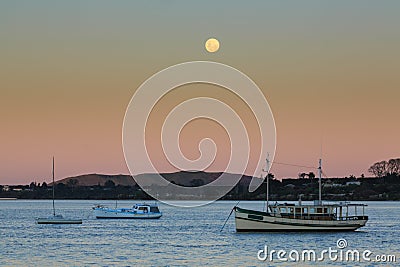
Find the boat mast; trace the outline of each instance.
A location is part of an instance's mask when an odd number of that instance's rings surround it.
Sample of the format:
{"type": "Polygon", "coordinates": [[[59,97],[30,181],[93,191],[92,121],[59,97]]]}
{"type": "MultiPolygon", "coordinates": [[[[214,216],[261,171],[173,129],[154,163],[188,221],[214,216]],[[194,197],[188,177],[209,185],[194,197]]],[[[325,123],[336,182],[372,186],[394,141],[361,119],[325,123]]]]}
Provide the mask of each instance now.
{"type": "Polygon", "coordinates": [[[322,174],[322,159],[319,159],[319,169],[318,167],[319,173],[319,205],[322,205],[322,199],[321,192],[322,188],[321,184],[322,174]]]}
{"type": "Polygon", "coordinates": [[[54,157],[53,155],[52,162],[52,178],[53,182],[52,187],[52,193],[53,201],[52,199],[53,211],[53,216],[55,216],[55,205],[54,201],[55,197],[55,190],[54,186],[55,188],[54,173],[54,157]]]}
{"type": "Polygon", "coordinates": [[[267,189],[266,187],[266,210],[268,213],[269,205],[269,177],[270,171],[269,173],[270,168],[269,153],[267,154],[266,163],[266,169],[267,167],[266,172],[267,172],[266,179],[267,180],[266,185],[267,189]]]}

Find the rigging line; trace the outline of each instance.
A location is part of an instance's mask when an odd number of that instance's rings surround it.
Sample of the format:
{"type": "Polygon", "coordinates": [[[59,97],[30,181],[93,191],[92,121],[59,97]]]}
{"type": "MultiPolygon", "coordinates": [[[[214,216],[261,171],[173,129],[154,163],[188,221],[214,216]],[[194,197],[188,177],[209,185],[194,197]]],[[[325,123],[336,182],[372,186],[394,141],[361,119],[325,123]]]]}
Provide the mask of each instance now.
{"type": "Polygon", "coordinates": [[[273,161],[273,163],[283,165],[298,167],[310,168],[314,169],[318,169],[318,167],[310,166],[298,165],[294,164],[284,163],[273,161]]]}
{"type": "Polygon", "coordinates": [[[229,216],[228,216],[223,225],[221,229],[220,230],[221,233],[224,228],[229,219],[237,205],[240,203],[240,199],[235,205],[230,212],[229,216]]]}
{"type": "MultiPolygon", "coordinates": [[[[266,199],[264,199],[263,208],[263,212],[265,207],[266,201],[266,199]]],[[[260,177],[262,178],[262,173],[261,171],[260,177]]],[[[268,180],[268,173],[266,177],[267,177],[268,180]]],[[[263,171],[264,171],[264,170],[263,169],[263,171]]]]}
{"type": "Polygon", "coordinates": [[[326,174],[326,172],[325,174],[322,170],[322,174],[325,178],[329,178],[326,174]]]}

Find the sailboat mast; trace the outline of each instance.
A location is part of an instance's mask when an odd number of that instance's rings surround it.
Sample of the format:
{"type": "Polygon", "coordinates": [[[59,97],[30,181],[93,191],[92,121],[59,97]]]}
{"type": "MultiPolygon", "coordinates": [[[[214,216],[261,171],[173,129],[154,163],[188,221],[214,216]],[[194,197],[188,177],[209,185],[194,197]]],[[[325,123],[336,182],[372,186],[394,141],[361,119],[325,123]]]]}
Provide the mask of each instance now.
{"type": "Polygon", "coordinates": [[[318,167],[319,173],[319,205],[322,205],[322,198],[321,194],[322,196],[321,192],[322,188],[321,184],[322,174],[322,159],[319,159],[319,169],[318,167]]]}
{"type": "Polygon", "coordinates": [[[266,165],[267,169],[266,170],[267,174],[266,177],[267,183],[266,181],[267,186],[266,191],[266,210],[268,213],[269,205],[269,178],[270,174],[269,170],[270,168],[269,155],[268,153],[266,161],[266,165]]]}
{"type": "Polygon", "coordinates": [[[52,199],[53,211],[53,216],[55,216],[55,202],[54,204],[55,200],[54,202],[55,196],[55,187],[54,172],[54,157],[53,155],[52,162],[52,178],[53,182],[52,187],[52,195],[53,201],[52,199]]]}

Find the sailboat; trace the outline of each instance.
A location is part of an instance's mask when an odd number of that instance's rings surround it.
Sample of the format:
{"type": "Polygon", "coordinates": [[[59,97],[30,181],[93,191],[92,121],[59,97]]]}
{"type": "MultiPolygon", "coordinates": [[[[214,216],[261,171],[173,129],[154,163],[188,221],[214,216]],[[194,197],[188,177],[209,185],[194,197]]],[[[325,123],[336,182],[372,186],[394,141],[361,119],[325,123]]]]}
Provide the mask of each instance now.
{"type": "Polygon", "coordinates": [[[65,218],[61,215],[55,213],[55,189],[54,170],[54,158],[53,156],[52,165],[52,177],[53,181],[52,186],[52,201],[53,211],[53,215],[45,218],[37,218],[36,220],[37,224],[82,224],[82,219],[69,219],[65,218]]]}
{"type": "Polygon", "coordinates": [[[241,208],[237,206],[234,207],[235,215],[236,232],[271,232],[276,231],[280,232],[297,231],[353,231],[364,226],[368,220],[368,216],[363,215],[366,204],[351,204],[348,202],[341,202],[337,204],[326,204],[322,202],[321,195],[322,159],[319,160],[319,199],[314,201],[314,204],[308,205],[303,205],[300,198],[298,204],[279,203],[269,204],[269,161],[267,158],[267,172],[266,183],[267,187],[266,198],[266,212],[241,208]]]}

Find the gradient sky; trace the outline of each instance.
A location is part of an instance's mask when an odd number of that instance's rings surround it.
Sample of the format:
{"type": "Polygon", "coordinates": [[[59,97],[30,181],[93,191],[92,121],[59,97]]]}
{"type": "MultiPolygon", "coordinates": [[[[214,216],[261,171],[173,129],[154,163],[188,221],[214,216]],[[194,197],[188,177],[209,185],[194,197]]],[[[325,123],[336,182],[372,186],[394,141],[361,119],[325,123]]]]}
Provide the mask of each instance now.
{"type": "MultiPolygon", "coordinates": [[[[399,117],[400,81],[400,1],[195,1],[79,1],[0,1],[0,184],[14,184],[49,181],[51,173],[51,156],[56,156],[56,178],[88,173],[128,173],[122,150],[122,126],[125,110],[136,89],[151,75],[171,65],[192,60],[210,60],[230,65],[245,73],[257,83],[268,100],[274,114],[277,128],[277,142],[276,161],[311,166],[317,165],[321,144],[325,173],[329,176],[342,176],[366,174],[369,166],[374,162],[400,156],[400,121],[399,117]],[[210,37],[217,37],[222,45],[217,53],[211,54],[204,51],[204,41],[210,37]]],[[[299,172],[313,170],[274,165],[273,171],[277,177],[296,177],[299,172]]],[[[201,137],[183,133],[182,138],[189,144],[201,137]]],[[[214,134],[222,130],[216,126],[209,126],[214,134]]],[[[189,157],[197,154],[185,147],[189,157]]]]}

